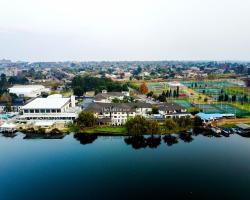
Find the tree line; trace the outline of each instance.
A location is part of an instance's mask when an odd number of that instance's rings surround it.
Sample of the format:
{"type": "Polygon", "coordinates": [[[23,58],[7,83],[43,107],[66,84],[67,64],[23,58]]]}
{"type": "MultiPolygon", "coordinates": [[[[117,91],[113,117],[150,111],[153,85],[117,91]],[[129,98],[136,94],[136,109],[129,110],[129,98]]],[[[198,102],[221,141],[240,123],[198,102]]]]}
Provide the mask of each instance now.
{"type": "Polygon", "coordinates": [[[179,86],[177,86],[177,88],[173,90],[171,89],[164,91],[158,96],[155,95],[153,91],[151,91],[147,93],[147,97],[151,97],[155,99],[155,100],[159,100],[161,102],[166,102],[167,100],[167,98],[178,98],[179,96],[179,86]]]}
{"type": "Polygon", "coordinates": [[[102,91],[102,90],[106,90],[109,92],[115,92],[128,91],[128,85],[117,82],[112,81],[111,79],[102,77],[102,78],[93,77],[87,76],[77,76],[75,77],[74,77],[71,83],[71,88],[72,88],[75,95],[78,96],[82,96],[85,92],[90,91],[95,91],[95,93],[98,93],[102,91]]]}

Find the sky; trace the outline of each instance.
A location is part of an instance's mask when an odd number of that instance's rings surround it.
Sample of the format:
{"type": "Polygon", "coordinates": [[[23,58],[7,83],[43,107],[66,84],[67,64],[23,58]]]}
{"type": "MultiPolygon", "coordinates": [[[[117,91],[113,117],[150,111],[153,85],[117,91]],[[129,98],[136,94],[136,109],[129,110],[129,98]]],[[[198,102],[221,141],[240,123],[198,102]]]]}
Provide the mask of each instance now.
{"type": "Polygon", "coordinates": [[[164,60],[237,60],[250,61],[250,0],[40,0],[0,0],[0,58],[30,61],[95,61],[164,60]]]}

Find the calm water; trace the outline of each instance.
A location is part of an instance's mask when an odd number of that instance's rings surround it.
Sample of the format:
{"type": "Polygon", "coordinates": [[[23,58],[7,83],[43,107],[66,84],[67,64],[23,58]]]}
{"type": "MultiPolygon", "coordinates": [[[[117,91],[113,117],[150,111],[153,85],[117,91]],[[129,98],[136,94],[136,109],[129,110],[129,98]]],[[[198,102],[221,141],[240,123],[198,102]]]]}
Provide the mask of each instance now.
{"type": "MultiPolygon", "coordinates": [[[[64,139],[23,139],[23,135],[19,134],[14,138],[6,138],[0,134],[0,200],[41,199],[94,199],[173,199],[177,198],[182,199],[250,199],[250,139],[235,135],[229,137],[211,138],[200,135],[186,141],[178,139],[178,143],[168,146],[163,139],[157,148],[151,148],[142,143],[145,148],[136,149],[125,142],[123,137],[100,137],[95,140],[82,141],[82,144],[71,135],[67,135],[64,139]]],[[[133,146],[138,148],[138,144],[133,146]]]]}

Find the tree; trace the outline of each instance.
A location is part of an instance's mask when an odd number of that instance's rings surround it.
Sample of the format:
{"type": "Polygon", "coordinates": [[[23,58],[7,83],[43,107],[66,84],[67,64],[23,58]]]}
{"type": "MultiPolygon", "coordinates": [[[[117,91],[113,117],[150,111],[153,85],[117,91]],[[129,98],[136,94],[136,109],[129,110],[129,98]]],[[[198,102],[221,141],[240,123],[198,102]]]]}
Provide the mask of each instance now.
{"type": "Polygon", "coordinates": [[[148,92],[148,88],[145,82],[143,82],[140,87],[140,92],[143,94],[147,94],[148,92]]]}
{"type": "Polygon", "coordinates": [[[200,112],[200,109],[196,107],[191,107],[186,110],[193,115],[195,115],[200,112]]]}
{"type": "Polygon", "coordinates": [[[117,98],[113,98],[115,99],[112,99],[112,103],[119,103],[121,101],[117,98]]]}
{"type": "Polygon", "coordinates": [[[126,84],[122,84],[118,82],[115,82],[108,78],[100,78],[87,76],[81,77],[83,76],[78,76],[74,77],[71,83],[71,86],[76,96],[81,96],[84,92],[91,91],[101,92],[102,90],[106,90],[110,92],[113,91],[119,92],[124,91],[128,91],[128,85],[126,84]]]}
{"type": "Polygon", "coordinates": [[[7,93],[2,94],[0,98],[0,100],[1,102],[10,103],[12,102],[12,98],[10,94],[6,92],[7,93]]]}
{"type": "Polygon", "coordinates": [[[250,87],[250,78],[246,78],[244,81],[246,86],[249,87],[250,87]]]}
{"type": "Polygon", "coordinates": [[[159,109],[157,107],[153,107],[152,110],[152,114],[159,114],[159,109]]]}
{"type": "Polygon", "coordinates": [[[178,99],[179,95],[179,86],[177,86],[176,96],[178,99]]]}
{"type": "Polygon", "coordinates": [[[5,74],[1,74],[0,81],[0,95],[7,91],[8,85],[7,79],[5,74]]]}
{"type": "Polygon", "coordinates": [[[161,102],[165,102],[166,101],[166,97],[165,96],[161,94],[160,96],[159,94],[158,100],[161,102]]]}
{"type": "Polygon", "coordinates": [[[147,93],[147,97],[152,97],[154,93],[152,92],[154,91],[149,91],[151,92],[147,93]]]}
{"type": "Polygon", "coordinates": [[[96,123],[97,119],[96,118],[93,114],[94,113],[82,111],[79,115],[77,119],[75,121],[77,128],[80,130],[87,127],[93,127],[96,123]]]}
{"type": "Polygon", "coordinates": [[[224,96],[224,101],[228,101],[229,99],[229,97],[226,93],[224,96]]]}
{"type": "Polygon", "coordinates": [[[11,112],[12,111],[12,107],[10,102],[7,102],[4,108],[4,111],[7,112],[11,112]]]}
{"type": "Polygon", "coordinates": [[[203,123],[202,119],[200,117],[196,116],[195,116],[193,120],[193,127],[196,128],[201,127],[203,123]]]}
{"type": "Polygon", "coordinates": [[[176,98],[177,97],[177,93],[175,89],[173,92],[173,97],[176,98]]]}
{"type": "Polygon", "coordinates": [[[171,118],[169,118],[165,120],[165,129],[168,131],[176,130],[178,128],[178,124],[171,118]]]}
{"type": "Polygon", "coordinates": [[[135,136],[140,136],[146,133],[147,131],[148,122],[147,121],[144,117],[138,115],[133,118],[128,119],[125,125],[125,126],[127,129],[129,134],[135,136]]]}
{"type": "Polygon", "coordinates": [[[190,117],[188,116],[186,117],[181,117],[177,119],[176,118],[176,123],[177,123],[179,127],[187,129],[185,128],[187,128],[191,126],[192,125],[192,121],[190,117]]]}
{"type": "Polygon", "coordinates": [[[8,83],[13,85],[14,84],[27,84],[29,81],[26,77],[22,76],[12,76],[8,79],[8,83]]]}
{"type": "Polygon", "coordinates": [[[158,122],[155,120],[151,121],[148,121],[147,129],[147,133],[152,135],[157,134],[161,131],[160,130],[158,122]]]}
{"type": "Polygon", "coordinates": [[[235,102],[236,100],[236,95],[232,95],[232,102],[235,102]]]}

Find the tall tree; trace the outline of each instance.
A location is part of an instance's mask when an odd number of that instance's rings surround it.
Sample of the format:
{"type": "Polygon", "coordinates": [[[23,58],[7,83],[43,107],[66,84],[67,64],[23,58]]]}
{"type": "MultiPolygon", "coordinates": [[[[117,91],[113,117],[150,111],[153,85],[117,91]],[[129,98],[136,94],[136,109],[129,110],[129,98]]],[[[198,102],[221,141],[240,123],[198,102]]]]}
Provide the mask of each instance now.
{"type": "Polygon", "coordinates": [[[140,92],[143,94],[147,94],[148,92],[148,88],[145,82],[143,82],[140,87],[140,92]]]}
{"type": "Polygon", "coordinates": [[[79,130],[80,130],[87,127],[93,127],[96,123],[97,120],[93,114],[93,113],[82,111],[79,115],[75,122],[76,122],[76,125],[79,130]]]}

